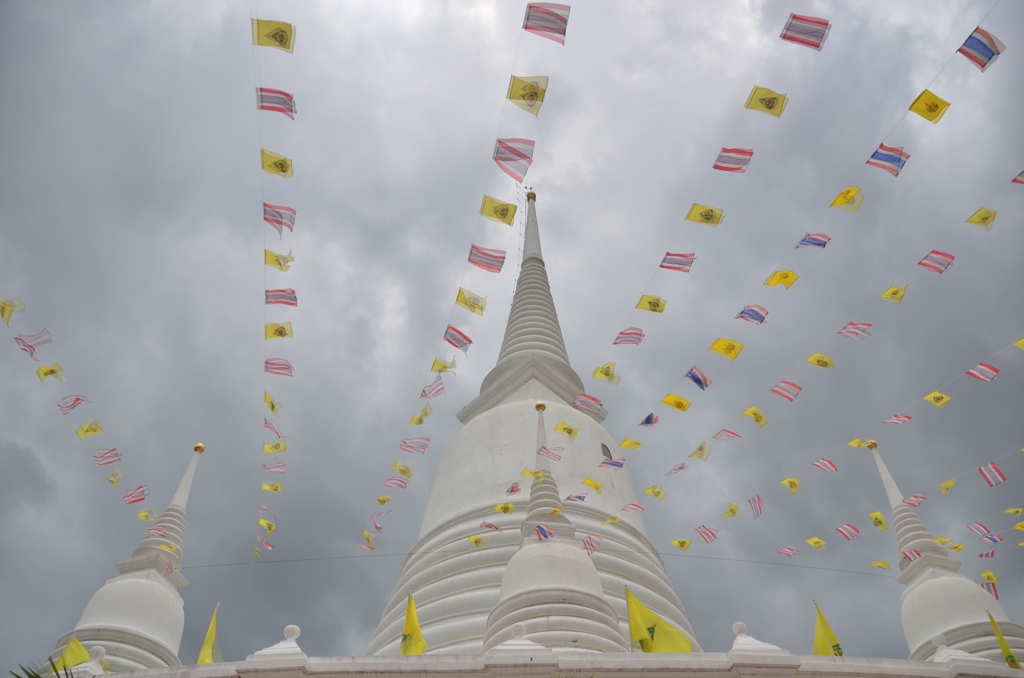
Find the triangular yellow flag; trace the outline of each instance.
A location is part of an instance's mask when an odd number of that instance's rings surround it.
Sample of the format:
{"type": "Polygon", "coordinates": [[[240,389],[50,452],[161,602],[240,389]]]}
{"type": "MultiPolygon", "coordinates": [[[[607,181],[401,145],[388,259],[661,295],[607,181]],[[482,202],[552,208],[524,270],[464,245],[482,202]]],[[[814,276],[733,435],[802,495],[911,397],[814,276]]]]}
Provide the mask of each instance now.
{"type": "MultiPolygon", "coordinates": [[[[1019,339],[1021,340],[1016,341],[1013,345],[1018,348],[1022,350],[1024,350],[1024,338],[1019,339]]],[[[1024,451],[1024,448],[1022,448],[1022,451],[1024,451]]]]}
{"type": "Polygon", "coordinates": [[[155,511],[152,509],[144,509],[136,513],[136,516],[138,520],[146,522],[154,522],[157,516],[155,511]]]}
{"type": "Polygon", "coordinates": [[[816,618],[812,654],[822,656],[843,656],[842,648],[821,611],[815,601],[816,618]]]}
{"type": "Polygon", "coordinates": [[[744,415],[750,417],[759,428],[764,427],[768,422],[768,418],[757,408],[752,406],[743,412],[744,415]]]}
{"type": "Polygon", "coordinates": [[[739,513],[739,509],[737,505],[733,503],[729,503],[727,509],[721,516],[724,517],[736,517],[739,513]]]}
{"type": "Polygon", "coordinates": [[[868,441],[860,438],[854,438],[846,444],[849,446],[859,448],[866,448],[868,445],[868,441]]]}
{"type": "Polygon", "coordinates": [[[76,636],[73,635],[55,665],[58,671],[72,668],[90,660],[90,656],[88,650],[78,641],[76,636]]]}
{"type": "Polygon", "coordinates": [[[834,369],[835,365],[831,358],[822,353],[814,352],[805,362],[810,364],[830,369],[834,369]]]}
{"type": "Polygon", "coordinates": [[[684,552],[691,546],[692,542],[684,538],[680,538],[671,541],[670,543],[680,549],[684,552]]]}
{"type": "Polygon", "coordinates": [[[603,525],[620,523],[622,521],[621,517],[615,515],[611,515],[604,521],[603,525]]]}
{"type": "Polygon", "coordinates": [[[620,448],[632,450],[638,450],[643,448],[644,446],[642,442],[632,439],[627,438],[622,441],[619,445],[620,448]]]}
{"type": "Polygon", "coordinates": [[[1001,651],[1007,664],[1010,668],[1019,669],[1024,668],[1020,663],[1012,652],[1008,644],[1003,635],[999,626],[991,613],[988,613],[991,625],[1001,651]]]}
{"type": "Polygon", "coordinates": [[[603,380],[612,385],[616,385],[620,382],[621,378],[615,374],[615,362],[609,362],[597,367],[592,374],[592,377],[603,380]]]}
{"type": "Polygon", "coordinates": [[[630,641],[639,643],[643,652],[666,653],[683,653],[692,651],[692,644],[687,636],[681,631],[672,626],[641,603],[627,587],[627,606],[630,634],[630,641]]]}
{"type": "Polygon", "coordinates": [[[378,495],[375,501],[379,505],[385,505],[391,501],[392,497],[388,495],[378,495]]]}
{"type": "Polygon", "coordinates": [[[731,361],[736,359],[744,348],[744,344],[727,338],[718,338],[713,343],[708,350],[721,356],[731,361]]]}
{"type": "Polygon", "coordinates": [[[216,625],[217,613],[219,609],[219,603],[218,601],[212,614],[211,620],[197,661],[197,665],[217,663],[223,662],[218,642],[216,636],[216,625]]]}
{"type": "Polygon", "coordinates": [[[604,482],[596,481],[590,478],[587,478],[582,481],[582,484],[590,487],[594,489],[599,495],[602,494],[602,489],[604,482]]]}
{"type": "Polygon", "coordinates": [[[871,566],[881,569],[890,570],[889,564],[887,560],[883,560],[879,561],[872,561],[871,566]]]}
{"type": "Polygon", "coordinates": [[[964,222],[977,225],[990,231],[997,215],[997,210],[990,210],[986,208],[980,208],[969,218],[964,222]]]}
{"type": "Polygon", "coordinates": [[[690,210],[685,218],[687,220],[708,225],[714,227],[721,223],[724,218],[724,214],[722,210],[718,208],[694,203],[690,210]]]}
{"type": "Polygon", "coordinates": [[[507,94],[507,99],[523,110],[535,116],[537,115],[544,101],[549,79],[545,76],[518,76],[512,75],[507,94]]]}
{"type": "Polygon", "coordinates": [[[1004,514],[1008,514],[1018,516],[1024,514],[1024,508],[1016,507],[1012,507],[1014,508],[1009,508],[1003,511],[1004,514]]]}
{"type": "Polygon", "coordinates": [[[764,285],[771,286],[784,285],[786,289],[790,288],[792,284],[796,282],[799,278],[798,274],[791,270],[782,270],[780,271],[774,271],[765,282],[764,285]]]}
{"type": "Polygon", "coordinates": [[[655,295],[646,295],[646,294],[641,297],[635,308],[649,311],[657,313],[661,313],[664,311],[667,301],[655,295]]]}
{"type": "Polygon", "coordinates": [[[908,285],[904,285],[900,286],[891,286],[878,298],[886,300],[897,305],[901,303],[905,295],[908,285]]]}
{"type": "Polygon", "coordinates": [[[265,149],[261,149],[261,162],[262,168],[265,172],[287,178],[293,177],[293,168],[291,159],[284,156],[265,149]]]}
{"type": "Polygon", "coordinates": [[[413,596],[410,592],[407,606],[406,615],[400,646],[400,655],[418,655],[423,653],[427,649],[427,645],[423,636],[420,626],[413,596]]]}
{"type": "Polygon", "coordinates": [[[947,495],[949,491],[955,484],[956,480],[955,478],[952,478],[939,484],[939,488],[942,495],[947,495]]]}
{"type": "Polygon", "coordinates": [[[475,547],[478,548],[486,542],[486,537],[476,535],[472,535],[466,539],[468,542],[474,544],[475,547]]]}
{"type": "Polygon", "coordinates": [[[288,23],[269,20],[251,19],[253,45],[273,47],[291,53],[293,52],[295,36],[295,27],[288,23]]]}
{"type": "Polygon", "coordinates": [[[888,529],[888,524],[882,512],[880,510],[869,514],[873,524],[878,531],[884,531],[888,529]]]}
{"type": "Polygon", "coordinates": [[[512,227],[517,209],[517,205],[503,202],[489,196],[484,195],[480,210],[480,214],[487,218],[512,227]]]}
{"type": "Polygon", "coordinates": [[[934,124],[940,120],[950,105],[950,103],[940,98],[930,91],[926,89],[915,99],[909,110],[932,122],[934,124]]]}
{"type": "Polygon", "coordinates": [[[781,117],[788,101],[787,95],[783,93],[777,93],[767,88],[755,86],[754,87],[745,105],[745,108],[762,112],[777,117],[781,117]]]}
{"type": "Polygon", "coordinates": [[[789,488],[792,494],[798,493],[801,479],[789,477],[779,482],[789,488]]]}
{"type": "Polygon", "coordinates": [[[691,458],[697,458],[703,461],[707,461],[710,455],[710,450],[705,441],[703,441],[698,447],[695,452],[688,456],[691,458]]]}
{"type": "Polygon", "coordinates": [[[535,471],[525,467],[521,474],[522,477],[529,477],[536,481],[543,481],[547,472],[541,470],[539,471],[535,471]]]}
{"type": "Polygon", "coordinates": [[[486,307],[486,297],[481,297],[470,291],[460,287],[459,291],[457,295],[456,304],[464,308],[477,315],[483,315],[486,307]]]}

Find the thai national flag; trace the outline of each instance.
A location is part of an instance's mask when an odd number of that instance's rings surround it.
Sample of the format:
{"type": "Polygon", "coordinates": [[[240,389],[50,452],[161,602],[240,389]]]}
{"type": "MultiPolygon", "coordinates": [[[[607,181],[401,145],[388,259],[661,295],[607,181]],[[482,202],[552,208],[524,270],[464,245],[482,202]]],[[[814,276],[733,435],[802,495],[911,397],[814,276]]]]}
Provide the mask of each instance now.
{"type": "Polygon", "coordinates": [[[723,429],[713,436],[713,439],[736,438],[742,438],[739,434],[727,429],[723,429]]]}
{"type": "Polygon", "coordinates": [[[603,541],[603,538],[593,535],[587,535],[583,540],[583,546],[587,553],[592,556],[596,550],[597,544],[603,541]]]}
{"type": "Polygon", "coordinates": [[[831,461],[827,459],[823,458],[818,461],[813,463],[812,466],[816,467],[822,470],[827,473],[832,472],[838,471],[836,465],[831,461]]]}
{"type": "Polygon", "coordinates": [[[770,392],[780,396],[792,402],[799,395],[803,388],[794,383],[786,381],[780,381],[776,386],[772,388],[770,392]]]}
{"type": "Polygon", "coordinates": [[[283,305],[297,307],[297,297],[294,289],[290,288],[266,290],[265,295],[265,301],[266,305],[283,305]]]}
{"type": "Polygon", "coordinates": [[[987,382],[991,382],[998,376],[999,370],[993,366],[988,364],[983,363],[965,373],[966,374],[980,380],[987,382]]]}
{"type": "Polygon", "coordinates": [[[517,482],[513,482],[510,486],[505,492],[507,496],[521,493],[521,485],[517,482]]]}
{"type": "Polygon", "coordinates": [[[471,245],[471,251],[468,259],[469,263],[489,272],[500,273],[504,263],[506,254],[504,250],[482,248],[475,245],[471,245]]]}
{"type": "Polygon", "coordinates": [[[780,37],[784,40],[813,48],[820,51],[830,31],[831,25],[828,20],[803,15],[791,14],[780,37]]]}
{"type": "Polygon", "coordinates": [[[107,465],[115,463],[121,460],[121,456],[114,448],[106,450],[101,449],[97,450],[100,454],[92,456],[98,465],[107,465]]]}
{"type": "Polygon", "coordinates": [[[848,541],[851,541],[859,536],[859,529],[851,524],[845,524],[835,529],[848,541]]]}
{"type": "Polygon", "coordinates": [[[900,552],[905,557],[910,561],[916,560],[922,557],[920,552],[915,549],[908,549],[900,552]]]}
{"type": "Polygon", "coordinates": [[[753,154],[753,150],[740,148],[723,148],[713,166],[713,169],[732,172],[743,173],[745,172],[753,154]]]}
{"type": "Polygon", "coordinates": [[[830,237],[822,233],[807,233],[795,248],[802,248],[815,247],[824,249],[831,240],[830,237]]]}
{"type": "Polygon", "coordinates": [[[660,268],[682,272],[689,272],[695,257],[695,253],[674,253],[668,252],[663,259],[660,268]]]}
{"type": "Polygon", "coordinates": [[[978,468],[978,470],[991,488],[1006,481],[1006,477],[996,465],[995,463],[990,463],[978,468]]]}
{"type": "Polygon", "coordinates": [[[296,215],[296,210],[289,207],[269,204],[264,202],[264,220],[278,231],[279,236],[283,236],[283,228],[287,228],[291,232],[293,232],[296,215]]]}
{"type": "Polygon", "coordinates": [[[902,500],[902,504],[903,503],[914,508],[920,505],[926,498],[924,494],[915,494],[909,498],[902,500]]]}
{"type": "Polygon", "coordinates": [[[554,450],[561,450],[564,448],[556,448],[552,449],[545,446],[542,446],[537,450],[537,454],[545,457],[557,462],[561,460],[562,456],[556,453],[554,450]]]}
{"type": "Polygon", "coordinates": [[[571,502],[585,502],[588,495],[588,493],[582,493],[578,494],[571,494],[566,497],[564,501],[571,502]]]}
{"type": "Polygon", "coordinates": [[[696,366],[692,366],[688,372],[684,376],[684,378],[688,378],[692,381],[702,390],[704,390],[711,385],[712,381],[696,366]]]}
{"type": "Polygon", "coordinates": [[[483,521],[480,523],[480,527],[500,532],[501,528],[494,524],[487,521],[483,521]]]}
{"type": "Polygon", "coordinates": [[[259,110],[263,110],[279,112],[294,120],[296,109],[293,95],[281,90],[259,87],[257,89],[259,110]]]}
{"type": "Polygon", "coordinates": [[[994,558],[996,551],[992,550],[988,552],[983,552],[979,554],[980,559],[981,558],[994,558]]]}
{"type": "Polygon", "coordinates": [[[142,485],[128,492],[123,497],[124,501],[129,505],[141,502],[145,500],[149,493],[148,486],[142,485]]]}
{"type": "Polygon", "coordinates": [[[704,525],[699,526],[696,530],[706,544],[717,539],[716,530],[708,527],[704,525]]]}
{"type": "Polygon", "coordinates": [[[538,524],[535,529],[537,535],[539,540],[541,541],[552,538],[553,534],[548,526],[542,524],[538,524]]]}
{"type": "Polygon", "coordinates": [[[659,417],[651,413],[646,416],[640,423],[639,426],[649,427],[653,426],[659,422],[659,417]]]}
{"type": "Polygon", "coordinates": [[[799,552],[796,546],[790,546],[778,551],[778,553],[786,556],[791,558],[795,554],[799,552]]]}
{"type": "Polygon", "coordinates": [[[898,176],[910,155],[904,152],[902,147],[890,147],[880,143],[879,148],[872,155],[866,164],[881,168],[890,173],[894,176],[898,176]]]}
{"type": "Polygon", "coordinates": [[[641,506],[634,503],[630,503],[621,509],[621,511],[626,512],[633,512],[644,511],[645,509],[641,506]]]}
{"type": "Polygon", "coordinates": [[[977,522],[967,525],[968,529],[969,529],[979,535],[986,535],[990,533],[990,530],[985,526],[979,522],[977,522]]]}
{"type": "Polygon", "coordinates": [[[400,450],[408,453],[415,453],[424,454],[430,442],[430,437],[415,437],[411,438],[403,439],[399,447],[400,450]]]}
{"type": "Polygon", "coordinates": [[[527,7],[526,15],[524,21],[523,30],[554,41],[560,44],[564,45],[568,19],[571,6],[552,3],[529,3],[527,7]]]}
{"type": "Polygon", "coordinates": [[[980,585],[984,589],[989,593],[997,600],[999,600],[999,597],[996,584],[992,583],[984,583],[980,585]]]}
{"type": "Polygon", "coordinates": [[[473,342],[467,335],[449,324],[446,330],[444,337],[444,341],[448,343],[464,353],[468,354],[468,349],[473,342]]]}
{"type": "Polygon", "coordinates": [[[758,495],[748,500],[748,502],[752,510],[755,521],[762,513],[764,508],[762,500],[759,494],[758,495]]]}
{"type": "Polygon", "coordinates": [[[763,324],[766,320],[768,312],[763,306],[757,305],[748,305],[737,314],[736,319],[742,319],[757,325],[763,324]]]}
{"type": "Polygon", "coordinates": [[[957,51],[962,54],[983,72],[992,64],[1005,49],[1005,45],[1000,40],[990,33],[978,27],[957,51]]]}
{"type": "Polygon", "coordinates": [[[955,258],[954,255],[936,250],[933,250],[917,264],[941,274],[947,270],[952,264],[955,258]]]}
{"type": "Polygon", "coordinates": [[[600,463],[599,467],[617,469],[621,469],[624,465],[625,461],[624,457],[620,459],[605,459],[600,463]]]}
{"type": "Polygon", "coordinates": [[[578,409],[596,414],[600,414],[602,407],[602,402],[597,398],[585,393],[578,393],[572,405],[572,406],[578,409]]]}
{"type": "Polygon", "coordinates": [[[1003,537],[998,535],[991,534],[981,537],[981,540],[994,544],[1003,541],[1003,537]]]}
{"type": "Polygon", "coordinates": [[[614,345],[639,345],[646,336],[640,328],[633,327],[629,327],[620,332],[613,344],[614,345]]]}

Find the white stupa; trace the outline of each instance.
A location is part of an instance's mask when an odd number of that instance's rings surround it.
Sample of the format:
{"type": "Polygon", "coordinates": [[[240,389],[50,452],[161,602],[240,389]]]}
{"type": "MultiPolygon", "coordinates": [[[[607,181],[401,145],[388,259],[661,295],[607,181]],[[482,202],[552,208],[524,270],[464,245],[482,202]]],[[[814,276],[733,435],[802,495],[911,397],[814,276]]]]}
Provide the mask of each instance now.
{"type": "Polygon", "coordinates": [[[895,531],[900,554],[898,582],[907,587],[901,596],[902,607],[901,616],[905,637],[913,660],[931,660],[940,646],[946,647],[943,657],[952,649],[999,662],[1004,661],[987,614],[995,618],[1010,647],[1018,657],[1024,655],[1024,627],[1010,621],[999,602],[978,584],[958,573],[962,562],[951,557],[946,549],[935,542],[911,506],[904,503],[904,498],[878,452],[877,443],[870,441],[869,445],[880,474],[892,512],[892,526],[895,531]],[[901,553],[913,549],[922,556],[911,561],[901,553]],[[942,645],[932,642],[935,637],[943,637],[942,645]]]}
{"type": "Polygon", "coordinates": [[[411,549],[366,654],[398,654],[408,591],[415,593],[421,626],[431,653],[477,654],[511,638],[511,626],[520,622],[526,626],[526,639],[555,650],[624,651],[629,647],[625,584],[643,603],[694,639],[684,610],[669,581],[657,548],[647,537],[640,513],[622,513],[623,506],[638,501],[628,466],[618,470],[598,468],[618,443],[600,424],[607,413],[591,414],[569,406],[585,387],[569,363],[543,261],[535,205],[535,193],[527,193],[528,207],[522,266],[498,362],[483,381],[480,394],[458,414],[465,427],[455,435],[438,462],[417,543],[411,549]],[[573,442],[559,435],[556,444],[565,447],[554,475],[532,486],[521,475],[524,468],[538,468],[538,417],[550,431],[559,420],[579,429],[573,442]],[[534,549],[535,501],[558,501],[560,493],[589,493],[585,503],[565,503],[562,513],[540,521],[552,527],[557,538],[534,549]],[[578,573],[573,600],[556,600],[552,595],[570,571],[578,573]],[[580,540],[589,533],[604,539],[593,557],[587,556],[580,540]],[[511,501],[516,510],[508,516],[494,511],[495,505],[511,501]],[[605,484],[600,494],[581,482],[588,477],[605,484]],[[613,617],[620,633],[613,638],[602,615],[613,617]],[[516,481],[531,493],[505,494],[516,481]],[[487,539],[478,549],[466,540],[475,534],[487,539]],[[480,527],[483,520],[499,525],[501,533],[480,527]],[[540,417],[535,407],[539,400],[547,407],[540,417]],[[621,522],[605,525],[611,516],[621,517],[621,522]]]}
{"type": "Polygon", "coordinates": [[[181,666],[177,655],[184,627],[183,601],[177,590],[189,584],[181,573],[186,519],[185,509],[199,458],[205,447],[199,444],[169,505],[153,526],[166,532],[166,537],[150,533],[128,559],[115,564],[120,575],[109,580],[93,595],[73,630],[62,637],[51,657],[57,659],[73,635],[87,648],[103,647],[110,672],[181,666]]]}

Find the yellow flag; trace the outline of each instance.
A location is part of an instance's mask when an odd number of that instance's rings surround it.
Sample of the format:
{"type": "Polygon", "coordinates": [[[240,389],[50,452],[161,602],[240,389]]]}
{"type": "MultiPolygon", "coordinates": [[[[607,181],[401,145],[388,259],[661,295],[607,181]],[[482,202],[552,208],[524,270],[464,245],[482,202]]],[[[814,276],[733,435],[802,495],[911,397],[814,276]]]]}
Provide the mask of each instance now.
{"type": "Polygon", "coordinates": [[[790,288],[792,284],[796,282],[799,278],[798,274],[791,270],[783,270],[779,271],[774,271],[764,283],[767,286],[776,286],[780,284],[784,285],[786,289],[790,288]]]}
{"type": "Polygon", "coordinates": [[[77,637],[73,635],[55,665],[58,671],[72,668],[86,662],[90,661],[89,651],[77,640],[77,637]]]}
{"type": "Polygon", "coordinates": [[[523,477],[529,477],[536,481],[541,481],[545,478],[546,472],[544,471],[535,471],[525,467],[521,475],[523,477]]]}
{"type": "Polygon", "coordinates": [[[123,477],[123,473],[116,467],[111,469],[111,473],[106,479],[110,484],[116,487],[120,487],[119,479],[123,477]]]}
{"type": "Polygon", "coordinates": [[[544,101],[545,94],[548,87],[548,76],[518,76],[512,75],[506,97],[515,105],[536,117],[544,101]]]}
{"type": "Polygon", "coordinates": [[[474,544],[475,547],[478,548],[486,542],[486,537],[476,535],[472,535],[466,539],[468,542],[474,544]]]}
{"type": "Polygon", "coordinates": [[[690,210],[685,218],[687,220],[708,225],[714,227],[721,223],[724,217],[724,212],[720,209],[715,207],[694,203],[690,210]]]}
{"type": "Polygon", "coordinates": [[[258,524],[263,527],[266,531],[268,535],[272,534],[276,527],[275,523],[265,519],[259,518],[258,524]]]}
{"type": "Polygon", "coordinates": [[[815,352],[804,362],[811,364],[830,369],[834,369],[835,365],[831,358],[824,354],[815,352]]]}
{"type": "Polygon", "coordinates": [[[272,443],[263,443],[263,451],[266,453],[274,454],[283,452],[287,451],[287,445],[286,441],[279,441],[272,443]]]}
{"type": "Polygon", "coordinates": [[[269,392],[265,391],[264,396],[264,401],[271,413],[275,415],[275,416],[279,416],[280,406],[281,406],[279,402],[274,401],[269,392]]]}
{"type": "Polygon", "coordinates": [[[615,362],[609,362],[597,367],[592,374],[592,377],[604,380],[605,381],[612,385],[617,385],[620,381],[620,377],[615,374],[615,362]]]}
{"type": "MultiPolygon", "coordinates": [[[[10,312],[24,312],[26,308],[24,303],[18,298],[11,299],[7,298],[0,298],[0,304],[11,307],[12,311],[10,312]]],[[[9,318],[9,313],[7,317],[9,318]]]]}
{"type": "Polygon", "coordinates": [[[173,552],[177,552],[177,546],[172,543],[170,544],[157,544],[158,548],[168,551],[173,552]]]}
{"type": "Polygon", "coordinates": [[[990,231],[996,218],[997,212],[996,210],[990,210],[986,208],[980,208],[965,222],[977,225],[990,231]]]}
{"type": "Polygon", "coordinates": [[[964,546],[961,544],[956,544],[949,547],[952,550],[959,552],[963,550],[964,546]]]}
{"type": "Polygon", "coordinates": [[[670,543],[680,549],[684,552],[691,546],[692,542],[684,538],[680,538],[671,541],[670,543]]]}
{"type": "Polygon", "coordinates": [[[254,546],[253,548],[254,552],[254,558],[258,558],[260,555],[260,551],[258,547],[254,546]]]}
{"type": "Polygon", "coordinates": [[[282,271],[288,271],[291,263],[295,260],[290,249],[288,254],[280,254],[269,250],[265,250],[265,265],[269,266],[282,271]]]}
{"type": "Polygon", "coordinates": [[[941,408],[950,402],[951,398],[947,395],[934,390],[933,392],[924,397],[923,400],[930,402],[939,408],[941,408]]]}
{"type": "Polygon", "coordinates": [[[100,422],[96,419],[90,419],[79,426],[75,433],[80,440],[104,433],[100,422]]]}
{"type": "Polygon", "coordinates": [[[858,211],[863,201],[863,195],[859,187],[853,186],[849,186],[838,194],[829,207],[839,207],[851,211],[858,211]]]}
{"type": "Polygon", "coordinates": [[[1008,666],[1014,669],[1020,669],[1024,668],[1017,659],[1010,648],[999,626],[991,613],[988,613],[991,625],[1001,651],[1008,666]]]}
{"type": "Polygon", "coordinates": [[[400,461],[396,461],[391,465],[391,469],[397,473],[407,478],[411,478],[414,474],[413,469],[406,464],[400,461]]]}
{"type": "Polygon", "coordinates": [[[391,501],[392,497],[388,495],[378,495],[375,502],[379,505],[385,505],[391,501]]]}
{"type": "Polygon", "coordinates": [[[644,652],[677,653],[688,652],[692,651],[692,644],[684,633],[670,625],[662,618],[642,604],[627,587],[627,605],[630,634],[630,642],[638,642],[644,652]]]}
{"type": "Polygon", "coordinates": [[[702,442],[695,451],[688,458],[696,458],[706,462],[710,455],[710,450],[707,445],[706,441],[702,441],[702,442]]]}
{"type": "Polygon", "coordinates": [[[494,507],[493,511],[497,513],[501,513],[510,515],[514,513],[515,508],[512,503],[499,503],[494,507]]]}
{"type": "Polygon", "coordinates": [[[2,319],[5,325],[9,326],[9,322],[15,309],[14,307],[1,301],[0,302],[0,319],[2,319]]]}
{"type": "Polygon", "coordinates": [[[460,287],[459,291],[457,295],[456,304],[464,308],[477,315],[483,315],[487,302],[485,297],[481,297],[470,291],[460,287]]]}
{"type": "Polygon", "coordinates": [[[412,425],[422,425],[427,417],[431,415],[433,411],[429,402],[424,405],[421,413],[412,416],[409,423],[412,425]]]}
{"type": "Polygon", "coordinates": [[[587,478],[582,481],[582,484],[590,487],[594,489],[599,495],[602,494],[602,489],[604,482],[596,481],[590,478],[587,478]]]}
{"type": "Polygon", "coordinates": [[[885,517],[881,511],[877,511],[869,514],[873,524],[878,531],[884,531],[888,529],[888,524],[885,517]]]}
{"type": "Polygon", "coordinates": [[[813,547],[816,552],[820,552],[825,550],[827,542],[823,540],[816,536],[806,540],[806,542],[813,547]]]}
{"type": "Polygon", "coordinates": [[[858,438],[854,438],[846,444],[849,446],[859,448],[866,448],[868,445],[868,441],[864,439],[858,438]]]}
{"type": "Polygon", "coordinates": [[[988,583],[998,584],[1000,583],[998,578],[993,572],[989,571],[979,572],[984,581],[988,583]]]}
{"type": "Polygon", "coordinates": [[[751,418],[759,428],[764,427],[768,422],[767,417],[757,408],[752,406],[743,412],[744,415],[751,418]]]}
{"type": "Polygon", "coordinates": [[[737,505],[733,503],[729,503],[725,512],[720,516],[725,517],[736,517],[739,513],[739,509],[737,505]]]}
{"type": "Polygon", "coordinates": [[[663,500],[667,496],[667,492],[665,492],[659,484],[654,484],[646,489],[643,493],[651,496],[659,500],[663,500]]]}
{"type": "Polygon", "coordinates": [[[579,429],[568,424],[563,421],[559,421],[554,428],[555,431],[567,437],[573,442],[578,433],[579,429]]]}
{"type": "Polygon", "coordinates": [[[622,520],[620,516],[614,515],[610,515],[607,520],[604,521],[603,525],[620,523],[622,520]]]}
{"type": "Polygon", "coordinates": [[[369,547],[369,548],[374,549],[373,536],[368,530],[364,529],[363,533],[364,539],[369,547]]]}
{"type": "Polygon", "coordinates": [[[281,485],[278,481],[273,483],[261,483],[261,490],[266,491],[272,492],[276,493],[281,491],[281,485]]]}
{"type": "MultiPolygon", "coordinates": [[[[1024,350],[1024,338],[1019,339],[1021,340],[1016,341],[1013,345],[1018,348],[1022,350],[1024,350]]],[[[1022,448],[1022,451],[1024,451],[1024,448],[1022,448]]]]}
{"type": "Polygon", "coordinates": [[[417,655],[422,654],[427,649],[427,645],[423,636],[420,626],[413,596],[410,592],[407,608],[405,620],[400,647],[400,655],[417,655]]]}
{"type": "Polygon", "coordinates": [[[949,490],[955,485],[955,478],[952,478],[939,484],[939,488],[942,495],[947,495],[949,490]]]}
{"type": "Polygon", "coordinates": [[[550,516],[555,514],[562,513],[562,509],[556,507],[550,511],[548,515],[550,516]]]}
{"type": "Polygon", "coordinates": [[[618,447],[631,450],[637,450],[642,448],[645,446],[641,442],[636,440],[627,438],[622,441],[618,447]]]}
{"type": "Polygon", "coordinates": [[[1009,508],[1003,511],[1004,514],[1008,514],[1018,516],[1024,514],[1024,508],[1012,507],[1014,508],[1009,508]]]}
{"type": "Polygon", "coordinates": [[[269,340],[283,338],[290,338],[294,336],[293,333],[291,321],[289,321],[282,324],[272,323],[265,324],[265,339],[269,340]]]}
{"type": "Polygon", "coordinates": [[[438,358],[435,358],[431,368],[432,372],[442,373],[447,372],[453,373],[456,368],[456,361],[454,355],[450,363],[444,361],[438,358]]]}
{"type": "Polygon", "coordinates": [[[684,412],[690,408],[691,403],[677,394],[670,393],[663,398],[661,402],[674,409],[684,412]]]}
{"type": "Polygon", "coordinates": [[[481,215],[487,218],[512,227],[517,208],[517,204],[503,202],[489,196],[484,195],[480,211],[481,215]]]}
{"type": "Polygon", "coordinates": [[[152,509],[143,509],[136,513],[137,520],[148,522],[154,522],[156,519],[156,512],[152,509]]]}
{"type": "Polygon", "coordinates": [[[881,569],[888,570],[891,569],[887,560],[883,560],[879,561],[872,561],[871,566],[881,569]]]}
{"type": "Polygon", "coordinates": [[[821,611],[815,601],[816,617],[812,654],[822,656],[843,656],[842,648],[821,611]]]}
{"type": "Polygon", "coordinates": [[[745,108],[762,112],[780,118],[788,101],[787,95],[783,93],[777,93],[767,88],[756,86],[755,85],[745,105],[745,108]]]}
{"type": "Polygon", "coordinates": [[[295,36],[295,27],[288,23],[269,20],[251,19],[253,45],[273,47],[291,53],[293,52],[295,36]]]}
{"type": "Polygon", "coordinates": [[[59,375],[63,371],[58,362],[52,365],[44,365],[37,368],[36,373],[42,383],[47,377],[52,376],[59,380],[65,380],[59,375]]]}
{"type": "Polygon", "coordinates": [[[950,104],[933,93],[926,89],[915,99],[909,110],[932,122],[933,124],[938,122],[942,117],[948,108],[950,104]]]}
{"type": "Polygon", "coordinates": [[[637,309],[645,310],[657,313],[661,313],[664,311],[667,301],[655,295],[648,295],[644,294],[636,306],[637,309]]]}
{"type": "Polygon", "coordinates": [[[718,338],[713,343],[708,350],[721,356],[731,361],[737,358],[740,354],[744,347],[744,344],[727,338],[718,338]]]}
{"type": "Polygon", "coordinates": [[[281,155],[261,148],[261,158],[262,168],[265,172],[287,178],[293,177],[293,171],[292,160],[281,155]]]}
{"type": "Polygon", "coordinates": [[[944,546],[950,543],[951,540],[940,535],[940,536],[936,537],[932,539],[933,542],[944,546]]]}
{"type": "Polygon", "coordinates": [[[903,285],[901,286],[893,286],[888,288],[879,298],[889,301],[897,305],[901,303],[905,295],[908,285],[903,285]]]}
{"type": "Polygon", "coordinates": [[[795,494],[799,492],[799,487],[801,479],[797,478],[789,477],[782,480],[779,484],[786,486],[790,490],[791,494],[795,494]]]}
{"type": "Polygon", "coordinates": [[[219,605],[219,601],[215,606],[207,632],[197,660],[197,665],[217,663],[223,662],[218,642],[216,638],[216,622],[219,605]]]}

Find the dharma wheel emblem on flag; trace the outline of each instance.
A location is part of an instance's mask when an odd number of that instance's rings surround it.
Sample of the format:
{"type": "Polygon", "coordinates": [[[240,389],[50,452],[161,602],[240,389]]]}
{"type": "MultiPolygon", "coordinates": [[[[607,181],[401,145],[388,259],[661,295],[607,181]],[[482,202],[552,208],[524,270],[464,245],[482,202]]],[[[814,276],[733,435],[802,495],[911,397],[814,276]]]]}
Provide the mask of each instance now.
{"type": "Polygon", "coordinates": [[[286,335],[286,329],[283,327],[278,327],[278,328],[274,330],[275,337],[276,336],[281,337],[285,337],[286,335]]]}
{"type": "Polygon", "coordinates": [[[828,365],[827,361],[824,360],[819,358],[819,359],[815,360],[818,366],[827,367],[828,365]]]}
{"type": "Polygon", "coordinates": [[[289,170],[289,164],[287,159],[278,159],[269,164],[281,174],[287,174],[289,170]]]}
{"type": "Polygon", "coordinates": [[[286,47],[289,41],[289,36],[287,31],[281,27],[277,27],[265,36],[267,38],[277,43],[283,47],[286,47]]]}
{"type": "Polygon", "coordinates": [[[936,403],[938,403],[944,400],[944,396],[940,395],[937,395],[932,397],[932,401],[936,403]]]}
{"type": "Polygon", "coordinates": [[[508,205],[500,205],[493,208],[493,213],[501,219],[506,219],[509,213],[509,209],[508,205]]]}
{"type": "Polygon", "coordinates": [[[714,211],[710,209],[705,209],[699,213],[700,218],[705,221],[709,222],[714,219],[714,211]]]}
{"type": "Polygon", "coordinates": [[[661,307],[661,303],[655,300],[651,300],[647,302],[649,307],[652,311],[658,311],[661,307]]]}
{"type": "Polygon", "coordinates": [[[758,100],[766,110],[774,110],[778,103],[778,97],[765,97],[758,100]]]}
{"type": "Polygon", "coordinates": [[[753,413],[752,415],[755,421],[760,421],[764,418],[763,417],[760,413],[753,413]]]}
{"type": "Polygon", "coordinates": [[[539,90],[539,84],[535,81],[531,82],[523,88],[523,93],[520,97],[524,100],[527,101],[529,106],[534,106],[537,102],[539,90]]]}
{"type": "Polygon", "coordinates": [[[883,525],[883,523],[882,519],[877,517],[873,517],[872,522],[873,520],[873,524],[877,527],[883,525]]]}

